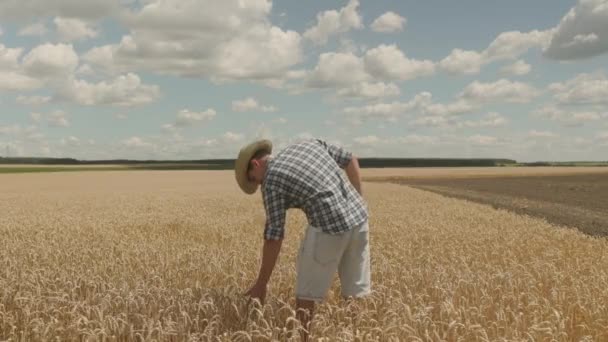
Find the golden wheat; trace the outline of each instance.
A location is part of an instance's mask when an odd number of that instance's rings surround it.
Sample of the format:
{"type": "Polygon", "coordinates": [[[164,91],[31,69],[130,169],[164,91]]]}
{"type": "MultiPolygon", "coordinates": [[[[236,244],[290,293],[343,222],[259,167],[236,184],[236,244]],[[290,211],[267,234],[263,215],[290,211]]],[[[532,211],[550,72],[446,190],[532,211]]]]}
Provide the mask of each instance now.
{"type": "MultiPolygon", "coordinates": [[[[233,180],[232,173],[207,171],[117,172],[0,175],[0,340],[18,341],[41,340],[154,340],[253,341],[286,340],[294,321],[295,259],[306,218],[299,212],[289,212],[284,248],[270,283],[267,303],[262,307],[250,305],[242,295],[255,279],[259,265],[264,214],[260,196],[241,195],[233,180]]],[[[608,241],[579,234],[576,230],[552,226],[543,221],[402,186],[389,184],[365,183],[365,196],[370,206],[373,295],[365,300],[345,303],[339,298],[339,282],[335,283],[325,303],[319,307],[311,330],[314,340],[401,341],[494,341],[498,340],[573,341],[608,341],[608,241]]]]}

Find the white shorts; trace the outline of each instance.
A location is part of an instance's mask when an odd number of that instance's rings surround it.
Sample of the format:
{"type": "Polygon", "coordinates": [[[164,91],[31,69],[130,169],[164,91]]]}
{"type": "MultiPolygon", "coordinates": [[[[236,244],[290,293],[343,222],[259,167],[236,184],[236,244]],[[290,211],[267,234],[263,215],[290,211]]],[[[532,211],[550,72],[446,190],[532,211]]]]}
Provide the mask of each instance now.
{"type": "Polygon", "coordinates": [[[301,244],[300,250],[297,260],[296,298],[301,300],[322,301],[325,297],[333,281],[336,271],[339,275],[341,287],[341,293],[343,297],[361,297],[371,293],[369,236],[369,226],[367,221],[363,224],[339,235],[331,235],[309,225],[301,244]]]}

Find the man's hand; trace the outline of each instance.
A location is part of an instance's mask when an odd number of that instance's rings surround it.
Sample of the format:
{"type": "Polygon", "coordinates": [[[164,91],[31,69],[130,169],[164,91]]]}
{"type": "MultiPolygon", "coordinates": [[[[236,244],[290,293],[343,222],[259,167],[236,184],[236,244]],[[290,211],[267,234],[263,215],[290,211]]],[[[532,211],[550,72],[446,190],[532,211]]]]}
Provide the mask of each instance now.
{"type": "Polygon", "coordinates": [[[282,244],[282,239],[280,240],[265,240],[264,243],[262,255],[262,262],[257,281],[251,289],[245,293],[253,299],[258,298],[263,305],[266,296],[267,286],[268,283],[278,257],[282,244]]]}
{"type": "Polygon", "coordinates": [[[267,290],[267,285],[256,282],[251,289],[246,292],[245,295],[250,297],[252,299],[258,299],[262,305],[264,304],[267,290]]]}

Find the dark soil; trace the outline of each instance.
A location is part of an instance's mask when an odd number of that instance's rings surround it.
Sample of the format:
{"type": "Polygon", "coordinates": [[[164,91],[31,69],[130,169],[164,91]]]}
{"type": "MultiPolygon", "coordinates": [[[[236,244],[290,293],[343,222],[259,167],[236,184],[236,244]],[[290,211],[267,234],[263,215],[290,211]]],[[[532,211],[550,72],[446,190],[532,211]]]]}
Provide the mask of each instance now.
{"type": "Polygon", "coordinates": [[[395,182],[449,196],[486,204],[520,213],[543,218],[554,224],[573,227],[592,236],[608,236],[608,173],[595,174],[564,175],[556,176],[494,177],[411,179],[392,180],[395,182]]]}

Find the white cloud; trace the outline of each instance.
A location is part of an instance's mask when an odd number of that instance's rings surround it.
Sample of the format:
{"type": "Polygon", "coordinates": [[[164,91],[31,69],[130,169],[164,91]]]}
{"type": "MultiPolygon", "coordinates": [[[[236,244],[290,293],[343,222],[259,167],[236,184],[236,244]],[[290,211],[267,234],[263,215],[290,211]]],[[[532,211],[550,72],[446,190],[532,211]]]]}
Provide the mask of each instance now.
{"type": "Polygon", "coordinates": [[[381,139],[374,135],[370,135],[368,136],[358,137],[353,139],[353,141],[360,145],[366,145],[368,146],[373,145],[371,146],[376,145],[382,142],[382,140],[381,139]]]}
{"type": "Polygon", "coordinates": [[[19,58],[24,50],[20,48],[10,48],[6,47],[2,44],[0,44],[0,70],[13,70],[17,68],[19,64],[19,58]]]}
{"type": "Polygon", "coordinates": [[[15,20],[15,21],[32,18],[37,18],[47,16],[58,16],[80,18],[90,19],[99,18],[118,13],[121,8],[121,0],[89,0],[85,1],[79,0],[5,0],[0,2],[0,19],[9,20],[15,20]]]}
{"type": "Polygon", "coordinates": [[[542,48],[548,44],[551,35],[551,31],[542,31],[534,30],[529,32],[523,33],[519,31],[510,31],[501,33],[488,47],[483,53],[485,60],[492,61],[517,58],[532,48],[538,47],[542,48]]]}
{"type": "Polygon", "coordinates": [[[433,62],[428,60],[416,60],[408,59],[402,51],[395,45],[383,45],[367,51],[364,57],[365,68],[368,73],[377,79],[392,80],[407,80],[425,76],[432,75],[435,70],[435,66],[433,62]]]}
{"type": "Polygon", "coordinates": [[[288,119],[282,117],[280,118],[275,119],[271,122],[278,124],[286,124],[288,121],[288,119]]]}
{"type": "Polygon", "coordinates": [[[499,143],[499,139],[497,137],[484,135],[476,135],[468,137],[466,141],[472,144],[473,145],[484,146],[488,146],[495,145],[499,143]]]}
{"type": "Polygon", "coordinates": [[[552,132],[548,131],[542,131],[532,130],[528,132],[528,137],[533,138],[554,138],[558,137],[558,135],[552,132]]]}
{"type": "Polygon", "coordinates": [[[580,126],[587,122],[599,121],[608,118],[608,112],[599,112],[590,110],[588,111],[579,111],[565,110],[552,105],[548,105],[535,110],[532,114],[534,117],[545,118],[550,120],[559,122],[566,126],[580,126]]]}
{"type": "Polygon", "coordinates": [[[78,65],[79,61],[79,57],[74,50],[72,45],[60,44],[55,45],[47,43],[38,46],[31,50],[23,59],[23,66],[26,73],[30,76],[38,78],[50,78],[65,77],[72,74],[78,65]]]}
{"type": "Polygon", "coordinates": [[[244,140],[244,135],[242,134],[232,132],[228,131],[222,135],[222,141],[226,143],[235,143],[240,142],[244,140]]]}
{"type": "Polygon", "coordinates": [[[51,97],[49,96],[18,96],[16,100],[17,103],[23,105],[39,106],[45,104],[49,103],[51,101],[51,97]]]}
{"type": "Polygon", "coordinates": [[[509,64],[501,68],[500,71],[503,74],[509,75],[522,76],[528,74],[531,70],[531,65],[522,60],[519,60],[514,63],[510,64],[509,64]]]}
{"type": "Polygon", "coordinates": [[[232,102],[232,110],[236,112],[258,111],[263,112],[273,112],[277,111],[276,107],[272,106],[265,105],[261,105],[254,97],[249,97],[242,100],[237,100],[232,102]]]}
{"type": "Polygon", "coordinates": [[[43,121],[42,120],[43,117],[41,113],[33,112],[31,114],[30,112],[30,117],[31,121],[35,123],[39,123],[43,121]]]}
{"type": "Polygon", "coordinates": [[[54,19],[54,23],[56,26],[58,35],[62,41],[68,42],[82,40],[96,37],[98,34],[97,30],[90,24],[82,20],[73,18],[67,18],[57,17],[54,19]]]}
{"type": "Polygon", "coordinates": [[[378,32],[382,32],[387,33],[394,32],[403,31],[407,19],[391,11],[385,13],[373,21],[371,27],[373,31],[378,32]]]}
{"type": "Polygon", "coordinates": [[[533,87],[525,83],[510,81],[505,79],[501,79],[491,83],[484,83],[477,81],[475,81],[467,86],[460,95],[460,97],[470,101],[481,102],[486,102],[501,101],[513,103],[527,103],[531,101],[535,98],[540,95],[540,91],[533,87]]]}
{"type": "Polygon", "coordinates": [[[14,125],[0,125],[0,135],[16,135],[21,133],[22,131],[22,129],[20,125],[12,124],[14,125]]]}
{"type": "Polygon", "coordinates": [[[187,109],[184,109],[179,112],[176,117],[175,126],[183,127],[187,126],[191,126],[199,122],[203,122],[212,120],[217,114],[214,109],[208,109],[202,112],[193,112],[187,109]]]}
{"type": "Polygon", "coordinates": [[[464,99],[459,99],[454,102],[448,104],[432,103],[432,98],[430,93],[422,93],[425,94],[429,94],[427,102],[422,102],[420,108],[423,113],[432,115],[441,116],[446,116],[462,114],[467,113],[471,111],[475,108],[475,105],[464,99]]]}
{"type": "Polygon", "coordinates": [[[233,0],[185,1],[179,0],[150,0],[142,3],[142,7],[134,10],[126,16],[125,23],[131,33],[124,36],[119,44],[93,48],[84,55],[83,59],[92,64],[101,66],[112,72],[125,72],[137,69],[178,76],[209,78],[213,80],[236,80],[241,79],[266,80],[284,77],[289,68],[301,61],[301,36],[295,31],[285,31],[271,24],[269,16],[272,5],[269,0],[255,0],[247,1],[233,0]]]}
{"type": "Polygon", "coordinates": [[[429,145],[438,143],[439,139],[437,137],[431,136],[427,136],[415,134],[411,134],[406,136],[395,139],[395,142],[399,144],[420,145],[429,145]]]}
{"type": "Polygon", "coordinates": [[[395,87],[380,82],[393,81],[403,81],[434,74],[435,68],[434,63],[430,61],[409,59],[397,46],[393,45],[381,45],[368,51],[361,58],[350,52],[334,52],[322,53],[315,68],[308,73],[305,80],[305,86],[312,88],[342,88],[340,95],[352,95],[356,96],[372,93],[379,96],[368,96],[372,97],[378,97],[383,94],[395,94],[395,87]]]}
{"type": "Polygon", "coordinates": [[[414,120],[410,123],[415,126],[434,127],[449,127],[455,125],[455,118],[445,117],[447,116],[434,115],[426,116],[420,117],[414,120]]]}
{"type": "Polygon", "coordinates": [[[347,107],[343,109],[343,113],[354,119],[357,122],[369,120],[379,120],[393,122],[410,114],[417,111],[426,115],[427,119],[421,119],[419,123],[425,122],[428,123],[434,120],[445,122],[445,117],[448,116],[461,114],[469,112],[476,107],[464,99],[459,99],[452,103],[446,104],[433,103],[432,94],[428,92],[423,92],[418,94],[408,102],[379,103],[366,105],[361,107],[347,107]]]}
{"type": "Polygon", "coordinates": [[[68,127],[70,124],[66,113],[60,110],[56,110],[48,114],[47,121],[49,125],[49,126],[56,127],[68,127]]]}
{"type": "Polygon", "coordinates": [[[140,147],[138,148],[145,147],[150,147],[154,146],[150,143],[145,141],[141,138],[137,136],[134,136],[130,138],[122,141],[122,145],[126,146],[127,147],[140,147]]]}
{"type": "Polygon", "coordinates": [[[76,147],[81,145],[81,140],[78,138],[74,136],[70,136],[66,138],[62,138],[60,143],[64,146],[69,146],[76,147]]]}
{"type": "Polygon", "coordinates": [[[379,120],[391,122],[394,122],[405,116],[411,111],[419,107],[423,102],[427,101],[430,94],[426,93],[416,95],[411,101],[403,102],[381,103],[366,105],[362,107],[347,107],[343,109],[343,113],[347,115],[357,123],[368,120],[379,120]]]}
{"type": "Polygon", "coordinates": [[[570,60],[593,57],[604,53],[608,51],[608,3],[604,0],[579,0],[576,6],[571,9],[562,19],[560,23],[554,29],[549,46],[545,49],[544,54],[547,57],[559,60],[570,60]]]}
{"type": "Polygon", "coordinates": [[[386,97],[395,96],[400,94],[400,89],[396,84],[392,83],[376,82],[377,83],[363,82],[359,82],[349,87],[341,89],[337,91],[338,96],[346,97],[359,98],[381,98],[386,97]]]}
{"type": "Polygon", "coordinates": [[[42,36],[49,32],[44,22],[37,22],[32,24],[31,24],[20,29],[17,34],[19,36],[42,36]]]}
{"type": "Polygon", "coordinates": [[[482,54],[475,51],[455,49],[446,57],[440,61],[439,66],[443,69],[450,73],[471,74],[475,74],[479,73],[482,65],[485,64],[482,54]]]}
{"type": "Polygon", "coordinates": [[[482,66],[496,61],[505,60],[515,60],[530,49],[536,47],[542,48],[547,45],[551,34],[551,30],[545,31],[541,31],[535,30],[525,33],[518,31],[510,31],[501,33],[497,37],[484,51],[464,50],[456,48],[446,57],[439,63],[440,67],[447,72],[455,74],[476,74],[480,72],[482,66]]]}
{"type": "Polygon", "coordinates": [[[90,106],[105,105],[129,107],[148,104],[157,100],[160,96],[160,91],[158,86],[144,84],[136,74],[128,73],[130,74],[122,75],[109,82],[104,81],[97,83],[90,83],[84,80],[72,80],[64,87],[60,91],[58,95],[59,99],[71,101],[81,105],[90,106]]]}
{"type": "Polygon", "coordinates": [[[359,4],[359,0],[350,0],[349,3],[338,11],[334,10],[325,11],[317,14],[317,21],[316,25],[308,29],[304,32],[303,36],[317,44],[322,45],[326,44],[329,38],[334,35],[347,32],[353,29],[359,29],[363,28],[362,18],[357,11],[359,4]]]}
{"type": "Polygon", "coordinates": [[[29,91],[37,89],[42,87],[43,83],[37,79],[15,72],[7,72],[0,70],[0,90],[15,91],[29,91]]]}
{"type": "Polygon", "coordinates": [[[367,80],[371,77],[365,71],[362,59],[350,53],[331,53],[322,53],[319,57],[319,61],[315,68],[311,72],[305,82],[309,86],[315,88],[338,87],[346,87],[367,80]]]}
{"type": "Polygon", "coordinates": [[[509,121],[507,119],[498,113],[494,112],[490,112],[484,117],[480,120],[476,121],[467,120],[461,123],[456,124],[459,127],[480,128],[483,127],[498,127],[506,125],[509,121]]]}
{"type": "Polygon", "coordinates": [[[549,89],[554,93],[554,98],[564,104],[574,104],[578,105],[585,104],[591,104],[604,105],[608,104],[608,80],[603,72],[595,72],[597,73],[584,74],[586,73],[580,74],[574,78],[564,82],[553,83],[549,85],[549,89]]]}

